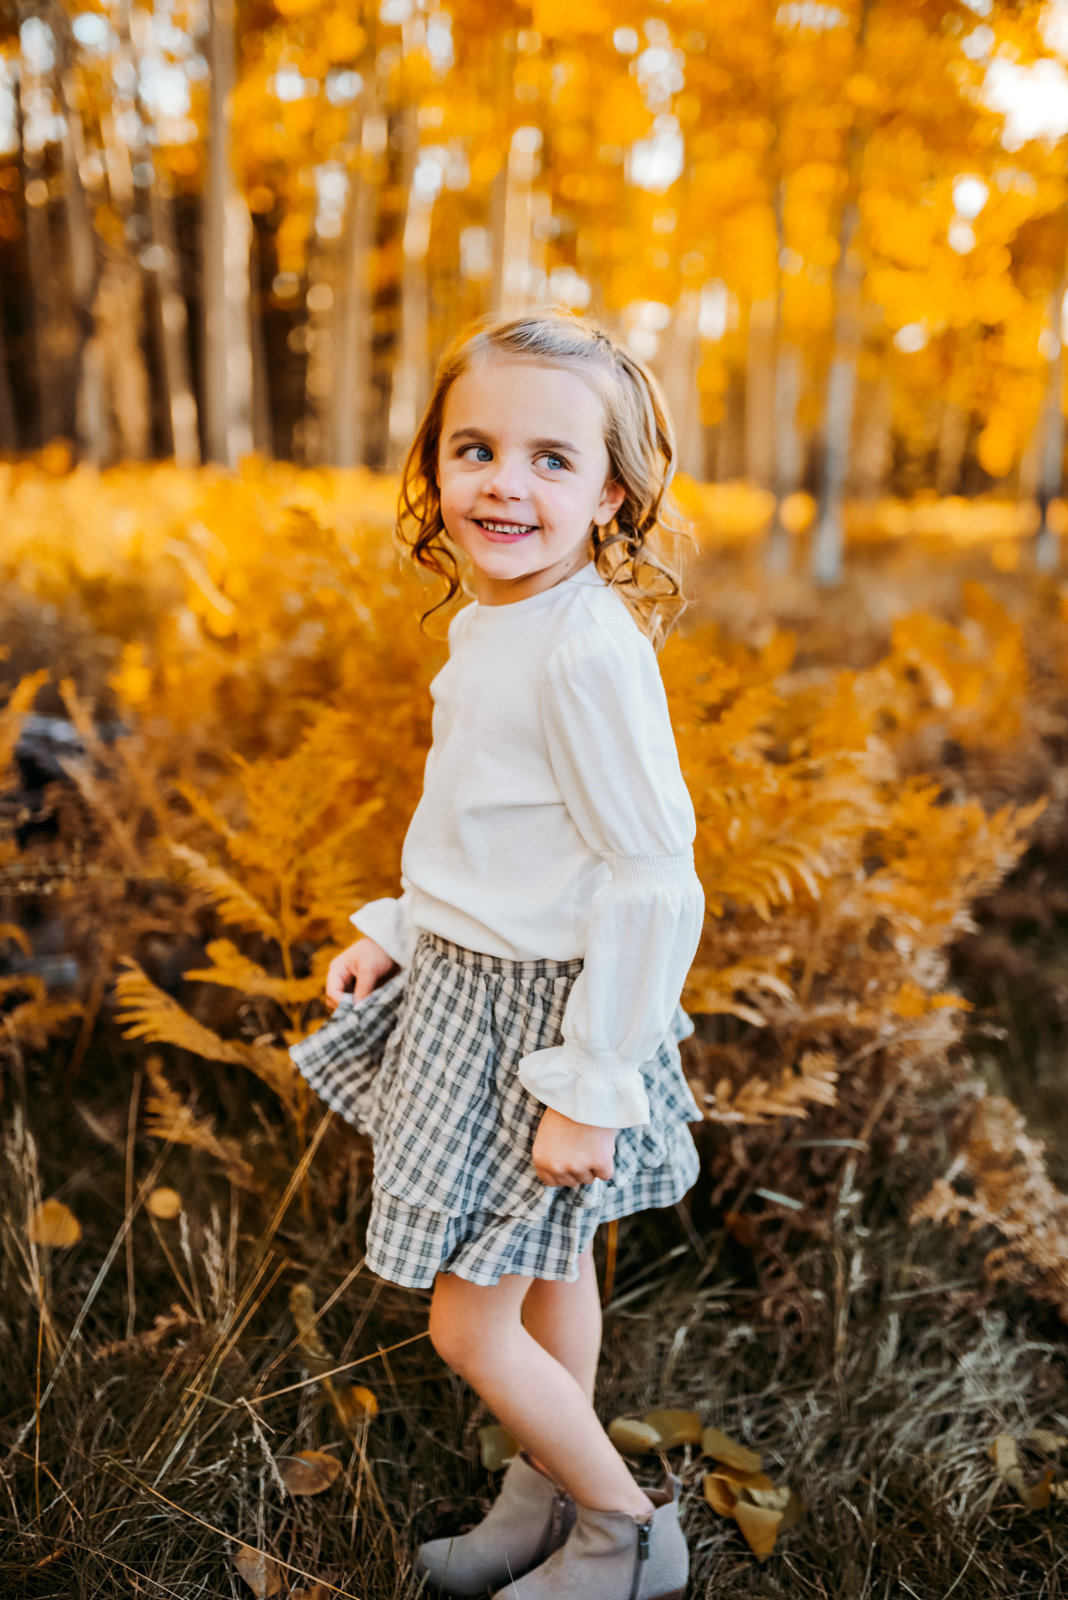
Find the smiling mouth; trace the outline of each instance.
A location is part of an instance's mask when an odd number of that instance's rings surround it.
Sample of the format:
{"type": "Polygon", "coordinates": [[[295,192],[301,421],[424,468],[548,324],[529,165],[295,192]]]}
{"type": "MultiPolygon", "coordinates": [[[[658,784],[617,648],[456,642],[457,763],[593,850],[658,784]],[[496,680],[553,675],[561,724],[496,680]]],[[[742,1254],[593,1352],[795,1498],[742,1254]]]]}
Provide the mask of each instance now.
{"type": "Polygon", "coordinates": [[[531,525],[476,518],[473,520],[486,532],[517,537],[526,535],[536,531],[537,525],[531,525]]]}

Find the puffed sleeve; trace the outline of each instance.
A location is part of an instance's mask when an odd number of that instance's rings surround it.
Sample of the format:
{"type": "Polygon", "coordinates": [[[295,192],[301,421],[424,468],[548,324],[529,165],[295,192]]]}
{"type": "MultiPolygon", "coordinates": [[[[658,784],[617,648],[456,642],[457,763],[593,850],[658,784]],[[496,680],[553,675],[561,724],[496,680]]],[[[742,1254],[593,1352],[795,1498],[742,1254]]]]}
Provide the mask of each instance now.
{"type": "Polygon", "coordinates": [[[584,1124],[620,1128],[648,1123],[649,1105],[640,1068],[655,1055],[672,1028],[683,983],[698,946],[704,915],[704,895],[693,864],[694,811],[680,768],[663,685],[652,646],[636,629],[598,626],[570,636],[550,656],[541,686],[542,714],[553,770],[569,813],[586,845],[609,869],[592,896],[583,969],[571,991],[562,1024],[563,1044],[525,1056],[518,1071],[524,1086],[543,1103],[584,1124]]]}
{"type": "Polygon", "coordinates": [[[407,888],[399,898],[383,898],[365,903],[350,919],[359,932],[372,939],[403,969],[411,965],[419,931],[413,923],[411,914],[412,892],[407,888]]]}

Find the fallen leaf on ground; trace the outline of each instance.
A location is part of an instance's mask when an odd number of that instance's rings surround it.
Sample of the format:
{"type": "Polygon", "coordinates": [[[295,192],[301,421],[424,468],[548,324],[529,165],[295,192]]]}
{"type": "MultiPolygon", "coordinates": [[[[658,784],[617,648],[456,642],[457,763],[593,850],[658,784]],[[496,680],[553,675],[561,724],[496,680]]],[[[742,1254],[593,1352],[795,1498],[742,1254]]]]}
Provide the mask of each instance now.
{"type": "Polygon", "coordinates": [[[731,1236],[744,1247],[751,1249],[755,1246],[757,1239],[757,1231],[752,1218],[745,1214],[733,1211],[726,1211],[724,1215],[724,1220],[731,1236]]]}
{"type": "Polygon", "coordinates": [[[239,1574],[250,1587],[258,1600],[267,1600],[280,1593],[282,1586],[282,1574],[278,1563],[264,1552],[242,1544],[234,1555],[233,1564],[239,1574]]]}
{"type": "Polygon", "coordinates": [[[1068,1437],[1043,1428],[1034,1428],[1025,1436],[1028,1441],[1047,1453],[1054,1454],[1068,1446],[1068,1437]]]}
{"type": "Polygon", "coordinates": [[[333,1395],[333,1400],[338,1417],[348,1431],[378,1415],[379,1407],[376,1397],[369,1389],[354,1386],[336,1388],[333,1395]]]}
{"type": "Polygon", "coordinates": [[[324,1584],[316,1583],[311,1586],[291,1591],[290,1600],[330,1600],[331,1590],[324,1584]]]}
{"type": "Polygon", "coordinates": [[[616,1418],[610,1424],[608,1430],[609,1438],[621,1454],[638,1455],[649,1453],[659,1447],[661,1443],[659,1432],[644,1421],[621,1418],[616,1418]]]}
{"type": "Polygon", "coordinates": [[[762,1454],[738,1443],[719,1430],[711,1427],[703,1430],[701,1443],[704,1453],[716,1461],[741,1471],[750,1473],[759,1472],[762,1462],[762,1454]]]}
{"type": "Polygon", "coordinates": [[[681,1444],[700,1445],[702,1437],[702,1424],[700,1416],[697,1412],[674,1410],[659,1410],[646,1413],[642,1420],[645,1425],[654,1429],[658,1435],[661,1448],[669,1449],[681,1444]]]}
{"type": "Polygon", "coordinates": [[[173,1220],[180,1216],[183,1208],[181,1197],[174,1189],[167,1187],[160,1187],[152,1190],[145,1199],[145,1208],[159,1220],[173,1220]]]}
{"type": "Polygon", "coordinates": [[[727,1467],[706,1474],[703,1484],[704,1498],[716,1513],[733,1518],[757,1559],[763,1561],[771,1554],[779,1534],[794,1524],[803,1512],[803,1505],[795,1493],[786,1486],[775,1486],[763,1473],[742,1471],[727,1467]]]}
{"type": "Polygon", "coordinates": [[[279,1474],[289,1493],[294,1496],[310,1496],[322,1493],[332,1485],[341,1470],[341,1464],[336,1458],[326,1453],[308,1450],[300,1452],[296,1455],[279,1459],[278,1466],[279,1474]]]}
{"type": "Polygon", "coordinates": [[[479,1431],[480,1448],[482,1465],[488,1471],[496,1471],[507,1464],[519,1454],[522,1448],[520,1444],[508,1431],[498,1424],[483,1426],[479,1431]]]}
{"type": "Polygon", "coordinates": [[[1015,1438],[1007,1434],[1000,1434],[994,1440],[990,1453],[1000,1476],[1019,1496],[1023,1504],[1030,1510],[1043,1510],[1048,1506],[1051,1496],[1056,1492],[1053,1485],[1053,1469],[1049,1469],[1037,1483],[1029,1486],[1025,1481],[1015,1438]]]}
{"type": "Polygon", "coordinates": [[[67,1206],[58,1200],[50,1199],[37,1207],[30,1221],[28,1232],[30,1240],[38,1245],[56,1248],[66,1248],[78,1242],[82,1234],[81,1226],[74,1215],[67,1206]]]}

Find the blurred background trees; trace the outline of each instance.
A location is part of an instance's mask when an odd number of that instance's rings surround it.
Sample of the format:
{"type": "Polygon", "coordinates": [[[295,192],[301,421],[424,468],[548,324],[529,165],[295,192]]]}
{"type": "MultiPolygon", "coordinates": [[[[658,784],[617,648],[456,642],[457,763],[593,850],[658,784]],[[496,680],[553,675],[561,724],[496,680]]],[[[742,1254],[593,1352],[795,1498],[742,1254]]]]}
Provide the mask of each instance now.
{"type": "Polygon", "coordinates": [[[435,0],[197,0],[96,6],[3,0],[0,28],[0,450],[26,450],[62,438],[95,463],[173,455],[180,465],[236,461],[252,450],[304,463],[393,468],[413,430],[441,346],[452,331],[481,312],[551,302],[591,311],[619,330],[665,381],[678,423],[682,469],[698,480],[745,479],[776,498],[767,556],[781,570],[807,521],[816,577],[839,576],[845,498],[994,493],[1035,503],[1040,563],[1056,558],[1064,452],[1062,317],[1068,247],[1066,13],[1064,2],[1008,4],[1001,0],[753,0],[533,1],[533,5],[435,0]]]}

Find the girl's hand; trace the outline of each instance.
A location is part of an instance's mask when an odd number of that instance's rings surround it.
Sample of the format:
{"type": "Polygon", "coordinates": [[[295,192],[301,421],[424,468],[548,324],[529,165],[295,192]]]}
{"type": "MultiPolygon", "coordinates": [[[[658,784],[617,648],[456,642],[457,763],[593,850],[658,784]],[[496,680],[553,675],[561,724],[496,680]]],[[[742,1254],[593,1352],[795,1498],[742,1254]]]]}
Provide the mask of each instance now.
{"type": "Polygon", "coordinates": [[[591,1182],[596,1178],[611,1179],[614,1168],[614,1149],[617,1130],[577,1123],[551,1108],[547,1108],[542,1117],[535,1139],[532,1158],[537,1177],[547,1186],[572,1188],[591,1182]]]}
{"type": "Polygon", "coordinates": [[[328,969],[325,998],[335,1008],[345,994],[351,993],[357,1002],[369,996],[380,980],[398,969],[392,958],[373,940],[363,937],[335,957],[328,969]]]}

